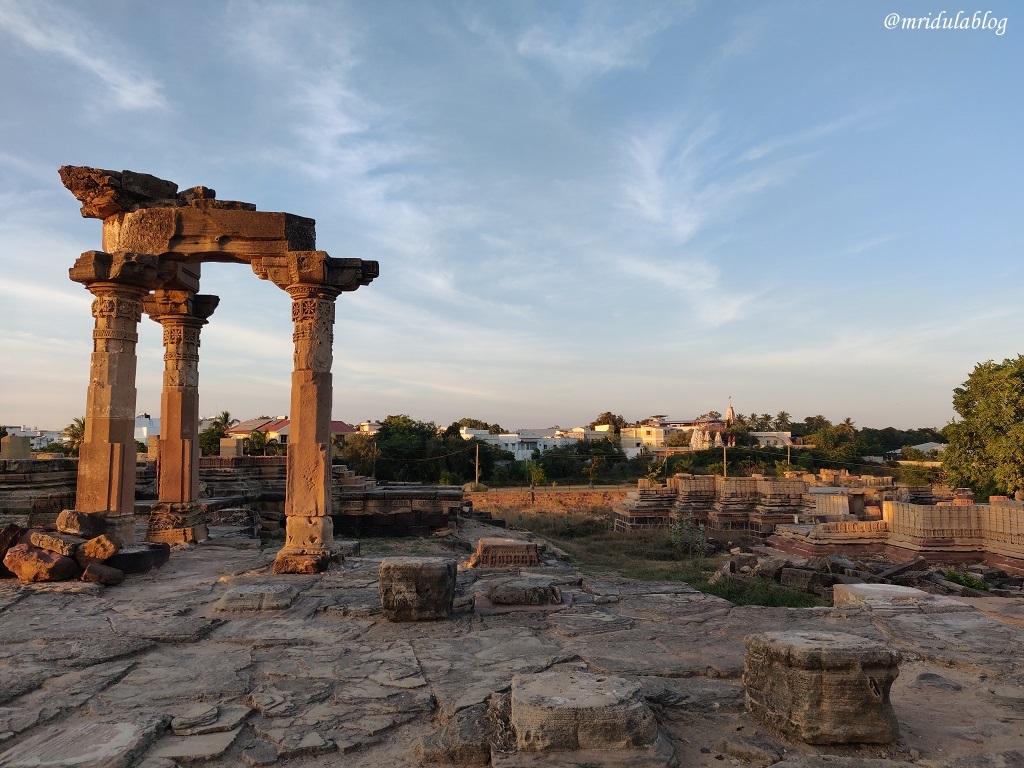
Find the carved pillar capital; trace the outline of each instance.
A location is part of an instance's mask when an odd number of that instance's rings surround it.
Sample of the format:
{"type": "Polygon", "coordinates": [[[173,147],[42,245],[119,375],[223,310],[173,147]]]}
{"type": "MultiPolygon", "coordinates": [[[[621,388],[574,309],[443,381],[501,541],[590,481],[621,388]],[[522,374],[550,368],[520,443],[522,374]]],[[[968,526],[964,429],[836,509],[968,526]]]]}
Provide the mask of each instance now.
{"type": "Polygon", "coordinates": [[[356,258],[333,258],[323,251],[291,251],[284,255],[252,259],[252,267],[256,275],[262,279],[270,280],[284,290],[289,290],[292,285],[312,285],[317,284],[334,288],[338,292],[348,292],[368,284],[379,275],[379,264],[375,261],[367,261],[356,258]]]}

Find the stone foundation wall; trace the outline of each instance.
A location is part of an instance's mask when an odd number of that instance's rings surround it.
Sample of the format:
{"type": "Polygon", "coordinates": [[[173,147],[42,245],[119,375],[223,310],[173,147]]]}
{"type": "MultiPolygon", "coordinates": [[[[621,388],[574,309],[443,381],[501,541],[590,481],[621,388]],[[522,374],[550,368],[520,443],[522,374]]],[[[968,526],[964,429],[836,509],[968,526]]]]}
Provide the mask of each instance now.
{"type": "Polygon", "coordinates": [[[527,490],[493,490],[485,492],[465,492],[465,500],[472,501],[474,509],[500,516],[504,513],[539,514],[569,514],[592,508],[610,508],[625,501],[628,492],[600,490],[588,491],[575,491],[539,490],[535,491],[531,500],[531,492],[527,490]]]}
{"type": "Polygon", "coordinates": [[[925,505],[888,501],[883,503],[881,521],[838,522],[809,526],[779,526],[768,543],[775,548],[794,554],[809,556],[845,552],[882,553],[894,560],[901,560],[913,555],[920,555],[935,563],[984,561],[1012,572],[1024,573],[1024,502],[1000,500],[990,504],[951,506],[925,505]]]}
{"type": "Polygon", "coordinates": [[[41,498],[47,502],[73,497],[77,481],[77,459],[60,458],[49,460],[0,460],[0,515],[15,517],[28,516],[33,510],[33,502],[41,498]]]}

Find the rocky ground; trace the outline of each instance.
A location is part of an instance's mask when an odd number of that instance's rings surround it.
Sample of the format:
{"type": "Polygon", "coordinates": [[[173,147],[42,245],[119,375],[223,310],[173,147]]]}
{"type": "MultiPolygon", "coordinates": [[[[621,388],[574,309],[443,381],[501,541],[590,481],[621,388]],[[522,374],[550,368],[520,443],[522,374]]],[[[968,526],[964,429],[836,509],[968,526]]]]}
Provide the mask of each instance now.
{"type": "MultiPolygon", "coordinates": [[[[557,559],[522,573],[559,587],[563,605],[474,610],[474,601],[509,572],[460,570],[454,615],[447,621],[395,624],[383,620],[377,586],[380,557],[352,557],[318,576],[272,576],[273,550],[260,550],[258,541],[224,535],[202,545],[174,551],[168,565],[114,587],[78,582],[32,584],[0,579],[0,768],[43,766],[171,768],[175,765],[414,766],[437,760],[503,766],[661,765],[700,766],[897,766],[902,761],[940,768],[1010,768],[1024,764],[1024,601],[1015,599],[952,600],[936,606],[914,604],[802,609],[739,607],[678,584],[584,577],[557,559]],[[792,743],[763,732],[744,713],[742,678],[745,635],[786,629],[836,630],[893,645],[904,658],[891,694],[902,736],[893,745],[829,748],[792,743]],[[636,681],[656,716],[661,734],[657,748],[604,755],[548,754],[538,759],[515,751],[507,716],[511,678],[554,670],[585,671],[636,681]],[[815,755],[831,755],[853,759],[806,761],[815,755]]],[[[393,544],[399,554],[413,551],[469,559],[438,539],[393,544]]],[[[460,533],[469,541],[495,531],[471,524],[460,533]]]]}

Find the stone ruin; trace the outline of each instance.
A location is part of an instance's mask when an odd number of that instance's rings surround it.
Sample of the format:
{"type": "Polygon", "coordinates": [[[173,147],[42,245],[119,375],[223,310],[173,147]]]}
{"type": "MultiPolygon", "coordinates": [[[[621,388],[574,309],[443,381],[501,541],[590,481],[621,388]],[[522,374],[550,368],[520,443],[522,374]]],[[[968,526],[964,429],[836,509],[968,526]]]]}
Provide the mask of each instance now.
{"type": "Polygon", "coordinates": [[[102,219],[102,251],[87,251],[74,263],[69,276],[93,294],[92,314],[95,320],[84,438],[79,453],[75,513],[103,518],[105,531],[127,546],[135,544],[134,519],[136,456],[134,432],[137,327],[144,313],[163,327],[164,365],[159,448],[158,502],[152,511],[147,538],[160,543],[187,543],[203,536],[202,515],[197,503],[199,465],[198,406],[200,332],[217,307],[218,297],[199,293],[202,262],[248,264],[259,278],[271,281],[291,297],[294,346],[291,403],[291,430],[287,460],[285,501],[286,541],[275,562],[275,573],[321,572],[336,554],[333,545],[330,430],[335,302],[339,295],[369,284],[379,273],[378,262],[352,258],[334,258],[316,249],[314,220],[287,213],[257,211],[254,204],[216,199],[214,190],[201,186],[179,191],[175,183],[137,172],[66,166],[59,169],[62,182],[82,204],[83,217],[102,219]]]}

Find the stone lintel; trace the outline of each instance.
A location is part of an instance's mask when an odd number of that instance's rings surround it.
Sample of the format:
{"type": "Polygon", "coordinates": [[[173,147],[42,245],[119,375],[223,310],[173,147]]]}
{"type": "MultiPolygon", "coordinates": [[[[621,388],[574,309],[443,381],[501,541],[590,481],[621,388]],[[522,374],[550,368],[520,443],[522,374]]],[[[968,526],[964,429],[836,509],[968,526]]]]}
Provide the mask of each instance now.
{"type": "Polygon", "coordinates": [[[379,264],[375,261],[366,261],[356,258],[333,258],[323,251],[294,251],[279,257],[270,257],[253,260],[252,267],[258,277],[271,281],[283,289],[296,285],[320,285],[341,292],[353,291],[369,283],[379,275],[379,264]]]}
{"type": "Polygon", "coordinates": [[[146,253],[126,252],[109,253],[102,251],[87,251],[80,256],[69,271],[70,280],[84,284],[86,288],[95,283],[110,283],[134,286],[148,290],[158,282],[159,272],[159,259],[155,256],[146,253]]]}
{"type": "Polygon", "coordinates": [[[117,213],[104,219],[102,242],[106,251],[136,251],[163,255],[174,254],[181,262],[196,263],[205,261],[247,263],[263,257],[284,256],[293,251],[310,251],[316,247],[315,220],[287,213],[258,211],[245,205],[205,199],[196,199],[183,207],[155,207],[117,213]]]}

